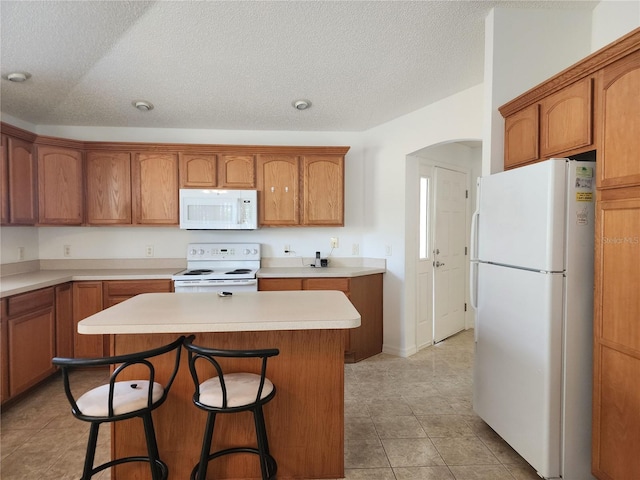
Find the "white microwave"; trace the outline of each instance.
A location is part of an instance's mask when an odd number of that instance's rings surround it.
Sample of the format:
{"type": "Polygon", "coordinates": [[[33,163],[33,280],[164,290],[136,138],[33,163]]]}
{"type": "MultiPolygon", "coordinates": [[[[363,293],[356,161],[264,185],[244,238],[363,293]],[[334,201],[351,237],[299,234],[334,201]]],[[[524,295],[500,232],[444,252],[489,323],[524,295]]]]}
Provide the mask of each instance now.
{"type": "Polygon", "coordinates": [[[205,230],[250,230],[257,229],[257,219],[258,215],[257,204],[257,190],[193,189],[179,189],[180,229],[205,230]]]}

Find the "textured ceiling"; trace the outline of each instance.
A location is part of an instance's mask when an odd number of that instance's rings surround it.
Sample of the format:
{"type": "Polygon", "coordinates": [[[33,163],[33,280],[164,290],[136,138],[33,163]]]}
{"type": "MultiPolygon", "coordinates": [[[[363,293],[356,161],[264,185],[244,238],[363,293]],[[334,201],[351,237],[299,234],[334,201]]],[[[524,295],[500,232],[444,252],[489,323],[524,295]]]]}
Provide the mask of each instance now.
{"type": "Polygon", "coordinates": [[[0,109],[4,113],[37,125],[118,126],[263,130],[315,130],[358,131],[368,129],[482,82],[485,17],[493,6],[528,8],[594,8],[596,1],[515,1],[203,1],[0,1],[1,73],[0,109]],[[21,84],[11,83],[4,77],[12,71],[28,72],[32,78],[21,84]],[[132,100],[146,99],[155,105],[154,111],[143,113],[131,107],[132,100]],[[312,108],[297,112],[290,104],[297,98],[310,99],[312,108]]]}

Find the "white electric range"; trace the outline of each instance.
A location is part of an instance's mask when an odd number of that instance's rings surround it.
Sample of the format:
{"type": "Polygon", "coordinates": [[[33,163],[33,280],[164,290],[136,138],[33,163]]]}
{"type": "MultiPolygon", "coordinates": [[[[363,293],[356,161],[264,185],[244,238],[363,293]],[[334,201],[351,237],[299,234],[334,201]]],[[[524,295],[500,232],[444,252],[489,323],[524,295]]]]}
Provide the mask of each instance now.
{"type": "Polygon", "coordinates": [[[188,245],[187,254],[187,269],[172,275],[175,292],[225,292],[254,291],[258,290],[256,274],[260,267],[260,261],[261,253],[260,244],[254,243],[193,243],[188,245]]]}

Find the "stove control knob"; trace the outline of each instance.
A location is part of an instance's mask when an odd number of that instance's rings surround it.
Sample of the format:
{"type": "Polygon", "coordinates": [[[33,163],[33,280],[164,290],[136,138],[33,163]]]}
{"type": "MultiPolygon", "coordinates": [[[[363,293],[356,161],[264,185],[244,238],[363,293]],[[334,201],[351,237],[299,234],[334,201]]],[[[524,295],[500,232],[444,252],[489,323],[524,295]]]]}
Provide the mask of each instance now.
{"type": "Polygon", "coordinates": [[[251,250],[249,249],[244,249],[243,253],[244,255],[248,255],[251,254],[251,250]]]}
{"type": "Polygon", "coordinates": [[[252,252],[255,256],[256,255],[258,254],[258,250],[257,249],[253,249],[252,252]]]}
{"type": "Polygon", "coordinates": [[[198,252],[199,255],[204,255],[205,251],[204,249],[199,249],[198,252]]]}
{"type": "Polygon", "coordinates": [[[191,249],[189,252],[189,255],[194,255],[196,254],[196,250],[195,249],[191,249]]]}

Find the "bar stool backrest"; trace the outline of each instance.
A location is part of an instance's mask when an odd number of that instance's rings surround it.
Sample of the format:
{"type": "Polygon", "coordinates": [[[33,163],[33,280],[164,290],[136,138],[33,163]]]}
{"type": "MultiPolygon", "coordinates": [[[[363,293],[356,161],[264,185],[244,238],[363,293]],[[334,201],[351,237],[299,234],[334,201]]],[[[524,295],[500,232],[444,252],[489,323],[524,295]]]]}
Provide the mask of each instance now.
{"type": "Polygon", "coordinates": [[[185,337],[181,336],[170,344],[160,347],[140,352],[109,357],[91,358],[53,358],[52,363],[60,368],[62,373],[65,393],[71,405],[74,416],[82,420],[93,422],[100,421],[115,421],[137,416],[144,410],[153,410],[162,404],[165,400],[178,371],[183,342],[185,337]],[[88,410],[86,406],[80,408],[78,403],[85,405],[90,402],[83,402],[76,398],[71,385],[70,372],[76,369],[85,369],[91,367],[104,367],[111,366],[113,370],[108,383],[98,389],[108,389],[108,404],[106,414],[96,414],[88,410]],[[127,387],[132,389],[147,388],[146,401],[139,405],[133,410],[128,409],[120,414],[114,406],[114,398],[125,393],[127,387]],[[160,385],[156,380],[156,370],[150,359],[171,352],[175,352],[175,361],[170,376],[160,385]],[[124,372],[134,370],[136,380],[126,380],[127,386],[119,380],[124,372]]]}

